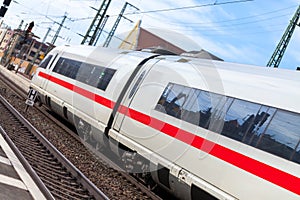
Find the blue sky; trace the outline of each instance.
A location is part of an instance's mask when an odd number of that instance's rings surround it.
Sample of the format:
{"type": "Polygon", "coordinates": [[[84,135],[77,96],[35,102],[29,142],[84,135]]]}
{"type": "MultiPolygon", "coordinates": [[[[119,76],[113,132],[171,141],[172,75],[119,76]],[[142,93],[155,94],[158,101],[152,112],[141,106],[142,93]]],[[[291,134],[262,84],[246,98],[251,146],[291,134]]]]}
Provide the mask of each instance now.
{"type": "MultiPolygon", "coordinates": [[[[188,0],[184,1],[158,0],[147,1],[145,0],[126,0],[130,3],[140,9],[140,12],[130,7],[126,10],[126,17],[134,22],[123,19],[118,27],[116,35],[123,33],[132,29],[137,21],[141,19],[143,28],[152,28],[165,29],[183,34],[193,40],[202,48],[211,52],[226,61],[237,63],[249,64],[262,66],[266,65],[299,5],[299,0],[288,0],[274,1],[268,0],[260,1],[256,0],[226,4],[221,4],[231,0],[221,0],[217,1],[205,0],[188,0]],[[173,11],[158,11],[156,10],[186,7],[190,6],[199,6],[194,8],[171,10],[173,11]],[[216,2],[223,5],[210,5],[216,2]],[[145,12],[147,11],[157,11],[155,12],[145,12]]],[[[17,28],[22,18],[27,23],[34,21],[36,25],[33,30],[35,34],[43,38],[49,26],[55,31],[59,26],[53,21],[62,22],[62,16],[66,13],[71,20],[67,19],[64,25],[69,29],[63,28],[60,34],[62,38],[58,38],[56,45],[73,44],[80,44],[82,37],[76,33],[79,33],[84,35],[92,20],[96,12],[90,6],[99,8],[103,0],[13,0],[4,18],[4,23],[9,25],[13,28],[17,28]]],[[[295,31],[279,67],[294,70],[300,66],[300,27],[296,27],[295,31]]],[[[124,0],[116,0],[111,3],[108,12],[110,17],[105,27],[105,31],[109,32],[125,2],[124,0]]],[[[50,43],[55,32],[51,31],[50,36],[46,39],[50,43]]],[[[99,42],[100,46],[107,34],[103,33],[99,42]]],[[[182,44],[184,47],[188,44],[182,44]]]]}

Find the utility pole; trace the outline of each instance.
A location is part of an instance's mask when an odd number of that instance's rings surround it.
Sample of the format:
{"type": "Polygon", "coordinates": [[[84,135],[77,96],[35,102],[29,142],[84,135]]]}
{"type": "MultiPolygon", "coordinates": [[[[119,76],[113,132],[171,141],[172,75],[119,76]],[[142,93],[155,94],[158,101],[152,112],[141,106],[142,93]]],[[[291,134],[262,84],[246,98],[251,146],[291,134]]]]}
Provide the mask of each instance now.
{"type": "Polygon", "coordinates": [[[83,39],[81,43],[81,44],[85,44],[92,45],[94,42],[97,36],[98,31],[106,13],[108,9],[109,5],[111,2],[111,0],[103,0],[103,1],[92,22],[83,39]]]}
{"type": "Polygon", "coordinates": [[[96,40],[93,45],[93,46],[97,46],[96,45],[99,39],[104,28],[109,17],[109,15],[106,15],[99,28],[99,31],[98,31],[96,40]]]}
{"type": "Polygon", "coordinates": [[[127,2],[126,2],[121,11],[117,19],[110,32],[109,33],[108,38],[107,36],[105,43],[104,41],[103,47],[108,47],[109,44],[117,28],[122,17],[126,18],[127,20],[132,21],[123,16],[124,13],[128,5],[136,9],[136,10],[140,10],[138,8],[127,2]]]}
{"type": "Polygon", "coordinates": [[[298,23],[300,15],[300,5],[299,5],[297,10],[294,15],[280,41],[270,59],[268,63],[267,62],[267,67],[271,67],[278,68],[279,65],[286,49],[290,40],[297,24],[299,27],[300,25],[296,23],[298,23]]]}
{"type": "MultiPolygon", "coordinates": [[[[59,25],[59,27],[56,32],[51,42],[53,45],[55,43],[57,38],[58,38],[60,32],[67,17],[67,13],[64,14],[66,15],[64,15],[61,23],[58,23],[59,25]]],[[[56,23],[58,22],[54,22],[56,23]]]]}
{"type": "Polygon", "coordinates": [[[24,22],[24,20],[21,20],[20,25],[19,23],[18,29],[21,30],[24,22]]]}
{"type": "Polygon", "coordinates": [[[42,43],[44,43],[46,40],[51,30],[51,27],[49,27],[43,39],[42,43]]]}

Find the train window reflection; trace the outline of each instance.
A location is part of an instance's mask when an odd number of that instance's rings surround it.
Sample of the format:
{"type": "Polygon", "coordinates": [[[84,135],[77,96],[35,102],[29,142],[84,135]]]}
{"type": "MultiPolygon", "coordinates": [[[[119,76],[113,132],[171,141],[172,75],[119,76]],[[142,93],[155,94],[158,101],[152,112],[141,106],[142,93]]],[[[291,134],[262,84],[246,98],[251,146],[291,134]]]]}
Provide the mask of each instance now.
{"type": "Polygon", "coordinates": [[[253,103],[237,99],[235,99],[233,103],[230,107],[225,117],[225,121],[224,126],[222,132],[222,134],[236,140],[241,141],[245,140],[245,138],[250,136],[251,137],[248,133],[252,133],[254,129],[256,124],[255,119],[259,109],[260,109],[260,105],[253,103]]]}
{"type": "Polygon", "coordinates": [[[55,72],[70,78],[74,79],[76,76],[78,71],[81,64],[80,62],[79,62],[64,58],[60,58],[56,64],[53,70],[55,72]]]}
{"type": "Polygon", "coordinates": [[[199,106],[199,111],[200,117],[199,126],[200,126],[204,128],[208,128],[211,114],[212,114],[212,109],[211,98],[210,93],[205,91],[201,91],[198,97],[198,102],[197,102],[199,106]]]}
{"type": "Polygon", "coordinates": [[[165,108],[167,105],[167,97],[169,96],[173,96],[174,99],[175,95],[172,92],[172,90],[173,84],[171,83],[170,82],[164,90],[155,108],[155,110],[165,113],[166,113],[166,109],[165,108]]]}
{"type": "Polygon", "coordinates": [[[81,62],[65,58],[60,58],[52,71],[60,74],[70,78],[75,79],[78,81],[105,91],[116,70],[99,66],[91,64],[81,62]]]}
{"type": "Polygon", "coordinates": [[[72,60],[68,60],[70,61],[66,62],[67,66],[65,66],[65,71],[64,75],[70,78],[75,79],[81,64],[81,62],[74,61],[72,60]]]}
{"type": "Polygon", "coordinates": [[[216,133],[221,133],[223,129],[225,120],[225,117],[228,110],[232,104],[233,100],[233,98],[227,97],[222,95],[212,94],[211,93],[212,99],[212,105],[213,105],[211,118],[210,119],[210,123],[208,129],[216,133]]]}
{"type": "Polygon", "coordinates": [[[116,70],[108,68],[105,68],[99,75],[98,77],[99,81],[97,87],[97,88],[102,90],[105,91],[109,83],[116,71],[116,70]]]}
{"type": "Polygon", "coordinates": [[[98,84],[100,80],[99,79],[100,74],[103,72],[103,69],[101,69],[95,66],[93,66],[91,71],[90,74],[89,78],[87,79],[86,84],[91,85],[89,86],[97,87],[98,84]]]}
{"type": "Polygon", "coordinates": [[[91,75],[91,73],[94,67],[92,65],[85,63],[83,63],[80,68],[76,77],[76,80],[83,83],[87,84],[88,81],[91,75]]]}
{"type": "MultiPolygon", "coordinates": [[[[170,84],[168,85],[163,93],[163,94],[158,102],[158,104],[162,106],[165,112],[170,115],[181,119],[182,111],[182,107],[185,102],[186,102],[190,88],[179,85],[176,85],[172,83],[168,83],[170,84]]],[[[156,109],[161,111],[162,108],[158,108],[161,106],[156,106],[156,109]]]]}
{"type": "Polygon", "coordinates": [[[261,137],[257,145],[257,148],[261,149],[268,152],[290,160],[295,160],[299,162],[300,151],[299,150],[300,128],[300,118],[297,114],[280,110],[274,115],[274,116],[269,126],[266,131],[261,137]]]}
{"type": "Polygon", "coordinates": [[[189,98],[188,99],[184,105],[182,111],[182,118],[183,120],[198,126],[199,124],[200,119],[199,108],[200,110],[198,103],[198,96],[200,95],[200,91],[199,90],[191,89],[191,90],[188,95],[189,98]]]}
{"type": "Polygon", "coordinates": [[[53,70],[53,72],[55,72],[61,74],[63,73],[61,73],[63,64],[65,61],[65,59],[64,58],[60,58],[57,62],[53,70]]]}
{"type": "Polygon", "coordinates": [[[300,115],[295,113],[289,112],[247,101],[205,91],[180,85],[169,83],[159,100],[155,108],[157,110],[190,123],[223,135],[230,138],[252,146],[300,164],[300,115]]]}
{"type": "Polygon", "coordinates": [[[257,146],[262,135],[265,131],[269,124],[271,119],[272,119],[274,114],[276,111],[276,109],[274,108],[269,107],[265,106],[261,106],[261,107],[256,116],[254,122],[254,126],[255,126],[253,130],[249,136],[249,132],[243,139],[243,142],[249,144],[253,146],[257,146]]]}
{"type": "Polygon", "coordinates": [[[299,140],[296,146],[296,147],[293,152],[291,156],[291,160],[300,164],[300,137],[299,140]]]}

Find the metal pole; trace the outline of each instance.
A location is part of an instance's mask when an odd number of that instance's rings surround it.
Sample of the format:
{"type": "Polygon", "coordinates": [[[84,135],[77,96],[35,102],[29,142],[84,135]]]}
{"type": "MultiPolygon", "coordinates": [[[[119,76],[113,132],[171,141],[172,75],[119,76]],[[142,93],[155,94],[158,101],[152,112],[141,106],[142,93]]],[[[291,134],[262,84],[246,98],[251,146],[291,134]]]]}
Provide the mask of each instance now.
{"type": "Polygon", "coordinates": [[[24,22],[24,20],[21,20],[20,24],[19,25],[18,29],[21,30],[24,22]]]}
{"type": "Polygon", "coordinates": [[[119,15],[110,32],[109,33],[108,38],[107,36],[105,43],[104,41],[103,47],[108,47],[110,42],[112,39],[121,19],[122,18],[125,11],[128,5],[136,9],[136,10],[140,10],[138,8],[131,4],[127,2],[126,2],[123,7],[119,15]]]}
{"type": "Polygon", "coordinates": [[[267,67],[271,67],[278,68],[286,49],[292,36],[296,26],[299,26],[298,22],[300,17],[300,6],[298,6],[298,8],[289,24],[284,33],[281,39],[271,57],[267,64],[267,67]]]}
{"type": "Polygon", "coordinates": [[[111,2],[111,0],[103,0],[103,1],[94,18],[83,39],[81,43],[81,44],[85,44],[92,45],[96,39],[97,33],[102,22],[104,18],[108,8],[111,2]]]}
{"type": "Polygon", "coordinates": [[[62,21],[59,25],[59,27],[56,32],[53,38],[51,43],[53,44],[57,41],[56,40],[58,37],[64,23],[67,17],[67,15],[65,14],[62,21]]]}
{"type": "Polygon", "coordinates": [[[96,39],[93,45],[93,46],[97,46],[96,45],[99,39],[104,28],[109,17],[109,15],[106,15],[102,23],[101,22],[101,26],[99,28],[99,33],[96,34],[98,34],[96,39]]]}

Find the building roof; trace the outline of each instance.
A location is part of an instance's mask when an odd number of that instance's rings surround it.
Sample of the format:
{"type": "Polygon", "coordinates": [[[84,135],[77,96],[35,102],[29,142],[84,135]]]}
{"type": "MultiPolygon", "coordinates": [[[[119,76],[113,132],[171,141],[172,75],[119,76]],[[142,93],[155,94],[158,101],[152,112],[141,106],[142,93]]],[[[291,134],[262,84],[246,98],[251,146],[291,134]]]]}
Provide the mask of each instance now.
{"type": "Polygon", "coordinates": [[[179,33],[173,31],[161,29],[145,29],[141,27],[141,21],[139,21],[135,26],[129,33],[119,46],[119,48],[124,49],[138,50],[145,49],[160,49],[172,52],[175,54],[181,54],[185,56],[196,57],[200,58],[218,60],[223,61],[223,60],[201,48],[199,45],[189,38],[179,33]]]}

